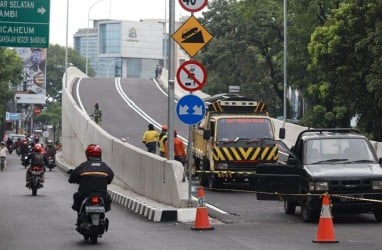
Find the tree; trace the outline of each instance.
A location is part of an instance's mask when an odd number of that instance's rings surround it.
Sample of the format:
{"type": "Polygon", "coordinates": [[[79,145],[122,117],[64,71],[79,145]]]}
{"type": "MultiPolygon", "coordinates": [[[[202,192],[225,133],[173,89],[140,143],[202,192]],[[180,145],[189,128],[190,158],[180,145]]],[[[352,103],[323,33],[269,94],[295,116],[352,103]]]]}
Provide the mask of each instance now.
{"type": "Polygon", "coordinates": [[[320,102],[326,108],[325,125],[335,127],[349,127],[350,119],[355,116],[360,117],[358,126],[372,138],[378,140],[382,139],[381,125],[382,120],[381,116],[382,112],[381,96],[382,83],[380,79],[381,69],[377,66],[381,61],[381,49],[380,44],[382,40],[380,28],[382,24],[380,16],[382,5],[379,1],[357,0],[359,1],[349,1],[341,5],[339,9],[334,11],[334,15],[330,17],[325,25],[316,29],[312,35],[309,51],[312,56],[312,60],[309,69],[315,72],[319,78],[315,86],[311,86],[309,94],[317,100],[313,108],[320,102]]]}
{"type": "MultiPolygon", "coordinates": [[[[58,45],[50,45],[47,52],[48,57],[47,66],[47,80],[46,78],[47,86],[47,92],[46,107],[43,109],[41,114],[35,117],[35,122],[43,124],[48,125],[58,126],[61,122],[61,98],[63,77],[65,73],[65,48],[58,45]]],[[[69,48],[68,51],[68,58],[69,64],[75,66],[81,70],[85,72],[86,63],[86,59],[73,49],[69,48]]],[[[90,67],[89,74],[94,75],[94,71],[90,67]]]]}
{"type": "MultiPolygon", "coordinates": [[[[56,101],[61,102],[62,81],[65,71],[65,48],[59,45],[50,45],[47,52],[48,56],[47,67],[47,80],[46,78],[47,86],[47,102],[52,102],[56,101]]],[[[85,72],[86,63],[86,59],[83,57],[76,51],[70,48],[68,50],[68,58],[69,64],[75,66],[81,70],[85,72]]],[[[89,75],[94,75],[94,71],[91,67],[89,70],[89,75]]]]}
{"type": "Polygon", "coordinates": [[[23,68],[21,60],[17,55],[15,51],[11,49],[0,47],[0,90],[1,88],[0,95],[0,121],[1,127],[0,136],[4,135],[4,127],[6,107],[7,102],[13,99],[14,95],[14,90],[11,88],[17,85],[16,84],[20,82],[22,78],[22,68],[23,68]]]}
{"type": "Polygon", "coordinates": [[[210,2],[208,11],[203,13],[203,17],[201,21],[214,38],[201,53],[197,57],[206,67],[208,71],[208,82],[205,88],[206,93],[215,94],[221,92],[227,92],[229,85],[238,85],[241,89],[241,93],[245,93],[245,95],[267,103],[270,110],[274,115],[280,112],[281,102],[283,95],[283,88],[281,84],[283,78],[280,66],[282,61],[281,47],[283,39],[282,28],[280,21],[281,5],[275,1],[267,0],[241,1],[229,0],[227,1],[214,1],[210,2]],[[268,8],[273,10],[269,12],[263,11],[268,8]]]}

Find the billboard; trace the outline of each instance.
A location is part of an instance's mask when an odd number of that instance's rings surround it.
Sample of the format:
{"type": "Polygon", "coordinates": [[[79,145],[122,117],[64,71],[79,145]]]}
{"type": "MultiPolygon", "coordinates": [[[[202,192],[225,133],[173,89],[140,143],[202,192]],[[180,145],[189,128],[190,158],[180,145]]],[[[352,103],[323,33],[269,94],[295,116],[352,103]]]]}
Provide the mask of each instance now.
{"type": "Polygon", "coordinates": [[[23,62],[23,66],[24,78],[17,91],[15,97],[16,103],[35,104],[45,104],[46,94],[46,60],[47,48],[16,48],[16,50],[23,62]]]}

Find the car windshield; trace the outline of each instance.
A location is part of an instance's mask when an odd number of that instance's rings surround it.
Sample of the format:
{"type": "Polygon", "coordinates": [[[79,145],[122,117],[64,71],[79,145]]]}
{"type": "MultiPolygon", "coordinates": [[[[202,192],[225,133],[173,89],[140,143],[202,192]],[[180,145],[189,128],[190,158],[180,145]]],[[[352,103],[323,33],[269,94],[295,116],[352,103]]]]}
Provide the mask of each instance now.
{"type": "Polygon", "coordinates": [[[325,139],[319,138],[321,139],[314,139],[308,140],[306,144],[305,163],[308,164],[335,163],[341,163],[372,162],[376,162],[375,157],[366,139],[358,138],[331,138],[325,139]]]}
{"type": "Polygon", "coordinates": [[[246,118],[223,118],[218,121],[217,130],[217,141],[223,141],[246,140],[251,140],[261,138],[267,138],[272,139],[274,138],[273,134],[273,130],[269,119],[263,118],[256,118],[248,117],[246,118]]]}

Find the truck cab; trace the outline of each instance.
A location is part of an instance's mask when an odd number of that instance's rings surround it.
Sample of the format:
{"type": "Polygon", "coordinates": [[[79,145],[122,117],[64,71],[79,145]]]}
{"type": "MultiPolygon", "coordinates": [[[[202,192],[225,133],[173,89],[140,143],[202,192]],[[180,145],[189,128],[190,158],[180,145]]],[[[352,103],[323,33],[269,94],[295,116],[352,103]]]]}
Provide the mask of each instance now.
{"type": "Polygon", "coordinates": [[[236,94],[228,93],[230,94],[222,94],[210,97],[204,100],[206,104],[207,110],[205,118],[198,124],[193,127],[193,142],[192,146],[194,163],[195,168],[199,175],[200,184],[212,188],[219,188],[226,184],[230,184],[234,183],[255,185],[255,173],[256,165],[260,162],[277,162],[278,158],[278,147],[274,144],[275,134],[275,128],[272,120],[268,115],[265,108],[265,104],[236,94]]]}
{"type": "Polygon", "coordinates": [[[261,164],[257,169],[257,180],[256,187],[258,200],[284,200],[284,210],[286,214],[294,214],[297,206],[301,206],[301,216],[305,222],[315,221],[319,218],[321,207],[321,198],[324,193],[329,194],[334,214],[343,212],[358,213],[374,213],[377,222],[382,222],[382,204],[371,200],[382,200],[382,171],[381,164],[382,160],[377,158],[376,152],[367,138],[354,129],[310,129],[300,132],[294,145],[290,150],[288,159],[282,164],[261,164]]]}

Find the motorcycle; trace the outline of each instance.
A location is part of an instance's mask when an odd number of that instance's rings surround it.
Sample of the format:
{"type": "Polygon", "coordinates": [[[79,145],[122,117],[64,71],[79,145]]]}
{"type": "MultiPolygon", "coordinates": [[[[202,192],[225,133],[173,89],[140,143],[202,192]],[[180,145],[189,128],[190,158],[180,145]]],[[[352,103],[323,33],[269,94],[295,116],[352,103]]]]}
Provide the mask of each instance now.
{"type": "Polygon", "coordinates": [[[17,156],[20,156],[21,154],[20,146],[16,146],[16,152],[17,156]]]}
{"type": "Polygon", "coordinates": [[[29,159],[29,158],[28,154],[23,154],[21,159],[22,165],[25,167],[23,168],[28,168],[26,167],[30,164],[29,159]]]}
{"type": "Polygon", "coordinates": [[[30,171],[29,181],[27,185],[28,188],[32,190],[32,195],[35,196],[37,195],[37,191],[38,189],[43,187],[42,182],[43,184],[43,179],[44,167],[38,166],[31,166],[29,170],[27,171],[30,171]]]}
{"type": "Polygon", "coordinates": [[[49,170],[50,172],[54,167],[55,169],[56,164],[55,163],[54,156],[47,156],[47,167],[49,170]]]}
{"type": "Polygon", "coordinates": [[[108,230],[109,222],[105,215],[106,211],[105,210],[105,204],[103,199],[99,194],[95,194],[87,197],[82,201],[77,220],[77,226],[76,230],[83,236],[86,241],[90,240],[91,243],[96,244],[98,240],[98,238],[102,237],[103,233],[108,230]]]}
{"type": "Polygon", "coordinates": [[[13,145],[8,145],[7,147],[9,154],[13,154],[12,153],[14,149],[13,145]]]}

